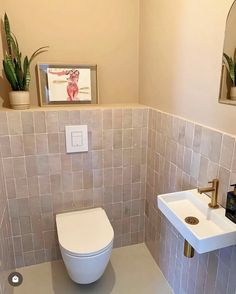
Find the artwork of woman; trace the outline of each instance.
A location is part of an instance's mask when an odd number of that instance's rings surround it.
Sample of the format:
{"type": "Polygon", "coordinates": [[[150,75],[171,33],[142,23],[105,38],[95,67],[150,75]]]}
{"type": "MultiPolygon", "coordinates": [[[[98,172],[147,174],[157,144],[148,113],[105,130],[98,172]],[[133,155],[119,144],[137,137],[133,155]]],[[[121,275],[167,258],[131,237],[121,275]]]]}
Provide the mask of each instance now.
{"type": "Polygon", "coordinates": [[[54,75],[61,76],[68,76],[67,79],[68,84],[67,85],[67,95],[68,93],[67,101],[74,101],[78,100],[79,87],[78,84],[80,72],[76,68],[75,70],[71,69],[72,70],[65,70],[58,72],[52,71],[54,70],[49,70],[49,73],[54,75]]]}

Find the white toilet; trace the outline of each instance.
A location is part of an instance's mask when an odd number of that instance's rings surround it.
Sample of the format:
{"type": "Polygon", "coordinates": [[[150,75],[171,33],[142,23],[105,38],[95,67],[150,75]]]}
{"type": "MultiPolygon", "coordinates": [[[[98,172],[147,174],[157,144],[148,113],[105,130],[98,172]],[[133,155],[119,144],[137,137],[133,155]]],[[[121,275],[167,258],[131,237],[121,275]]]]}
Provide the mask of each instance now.
{"type": "Polygon", "coordinates": [[[104,272],[109,261],[109,260],[113,246],[114,232],[109,220],[105,212],[101,207],[93,209],[64,213],[56,215],[56,221],[59,243],[62,257],[70,277],[74,282],[81,284],[88,284],[94,282],[100,278],[104,272]]]}

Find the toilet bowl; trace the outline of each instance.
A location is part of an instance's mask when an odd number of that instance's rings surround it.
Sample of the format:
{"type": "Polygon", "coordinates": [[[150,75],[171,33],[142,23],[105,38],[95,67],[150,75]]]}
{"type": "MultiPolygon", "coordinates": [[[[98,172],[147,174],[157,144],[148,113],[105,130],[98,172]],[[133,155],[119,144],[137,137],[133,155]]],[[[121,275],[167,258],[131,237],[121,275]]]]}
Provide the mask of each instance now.
{"type": "Polygon", "coordinates": [[[88,284],[94,282],[100,278],[103,274],[109,261],[113,245],[114,233],[113,229],[105,212],[101,207],[93,209],[64,213],[56,215],[56,222],[59,244],[63,260],[70,278],[75,282],[81,284],[88,284]]]}

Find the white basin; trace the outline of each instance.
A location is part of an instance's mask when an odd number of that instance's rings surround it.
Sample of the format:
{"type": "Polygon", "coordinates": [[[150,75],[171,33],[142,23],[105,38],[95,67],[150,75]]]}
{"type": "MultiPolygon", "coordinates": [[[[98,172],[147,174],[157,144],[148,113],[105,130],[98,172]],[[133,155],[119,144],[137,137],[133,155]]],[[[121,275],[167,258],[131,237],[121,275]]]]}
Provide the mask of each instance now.
{"type": "Polygon", "coordinates": [[[192,246],[199,254],[204,253],[236,244],[236,225],[225,216],[225,209],[221,206],[217,209],[213,209],[208,207],[210,199],[207,195],[198,193],[196,188],[195,190],[191,190],[160,195],[157,198],[158,206],[161,211],[179,232],[192,246]],[[190,225],[185,222],[185,217],[192,216],[198,218],[199,222],[197,225],[190,225]]]}

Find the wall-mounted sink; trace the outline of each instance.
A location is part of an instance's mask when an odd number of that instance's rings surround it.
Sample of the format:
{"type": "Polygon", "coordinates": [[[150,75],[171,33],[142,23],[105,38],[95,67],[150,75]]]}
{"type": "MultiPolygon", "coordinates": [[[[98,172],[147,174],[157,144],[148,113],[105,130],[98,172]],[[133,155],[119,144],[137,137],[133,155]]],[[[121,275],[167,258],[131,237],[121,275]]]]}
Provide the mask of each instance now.
{"type": "Polygon", "coordinates": [[[160,195],[157,198],[158,206],[161,211],[179,232],[191,245],[198,253],[204,253],[236,244],[236,224],[235,224],[225,217],[225,209],[221,206],[217,209],[208,208],[209,198],[207,195],[198,193],[196,189],[186,191],[160,195]]]}

